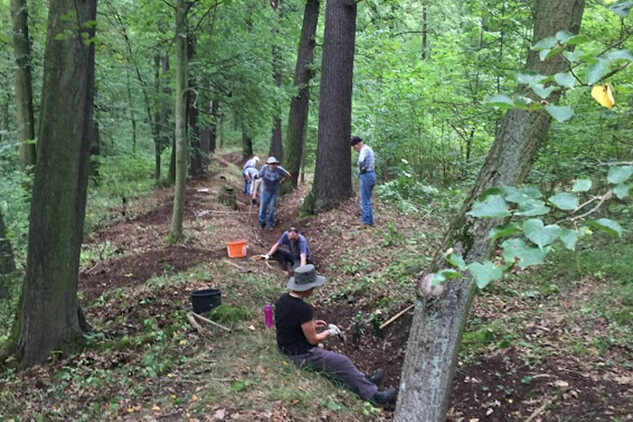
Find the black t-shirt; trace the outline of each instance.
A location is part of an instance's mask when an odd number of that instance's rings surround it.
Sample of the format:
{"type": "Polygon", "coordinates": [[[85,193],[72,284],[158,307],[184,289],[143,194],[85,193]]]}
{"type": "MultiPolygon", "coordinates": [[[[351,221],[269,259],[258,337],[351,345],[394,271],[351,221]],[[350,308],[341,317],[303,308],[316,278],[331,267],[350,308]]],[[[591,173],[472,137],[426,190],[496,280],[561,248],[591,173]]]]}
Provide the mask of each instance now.
{"type": "Polygon", "coordinates": [[[280,297],[275,306],[275,322],[277,342],[278,346],[282,353],[289,355],[295,355],[307,353],[310,348],[314,347],[307,340],[301,327],[302,324],[313,319],[313,312],[311,307],[301,299],[295,298],[286,293],[280,297]]]}

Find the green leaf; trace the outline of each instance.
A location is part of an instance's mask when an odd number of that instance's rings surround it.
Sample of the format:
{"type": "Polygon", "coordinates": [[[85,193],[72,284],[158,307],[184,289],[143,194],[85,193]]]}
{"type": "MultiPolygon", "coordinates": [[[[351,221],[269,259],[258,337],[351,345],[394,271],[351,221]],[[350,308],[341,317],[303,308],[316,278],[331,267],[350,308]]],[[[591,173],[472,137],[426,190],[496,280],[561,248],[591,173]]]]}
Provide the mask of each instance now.
{"type": "Polygon", "coordinates": [[[475,262],[468,265],[468,268],[474,279],[478,287],[482,289],[488,285],[492,281],[497,280],[502,278],[503,272],[501,267],[495,266],[492,262],[488,261],[484,261],[484,263],[482,264],[475,262]]]}
{"type": "Polygon", "coordinates": [[[474,217],[483,218],[503,218],[511,215],[507,208],[507,204],[501,195],[490,195],[481,202],[477,201],[474,204],[472,210],[468,214],[474,217]]]}
{"type": "Polygon", "coordinates": [[[624,182],[628,180],[633,173],[633,166],[612,166],[609,170],[607,178],[608,182],[612,184],[619,184],[624,182]]]}
{"type": "Polygon", "coordinates": [[[546,214],[550,212],[551,208],[545,205],[544,201],[538,200],[531,200],[520,204],[518,210],[515,212],[515,216],[532,217],[541,216],[546,214]]]}
{"type": "Polygon", "coordinates": [[[557,46],[545,54],[543,54],[546,50],[541,51],[539,54],[541,56],[541,60],[543,61],[552,57],[556,55],[565,50],[565,46],[557,46]]]}
{"type": "Polygon", "coordinates": [[[555,80],[557,84],[563,87],[570,89],[574,87],[576,82],[575,78],[569,74],[567,73],[557,73],[554,77],[555,80]]]}
{"type": "Polygon", "coordinates": [[[529,219],[524,222],[522,226],[524,232],[527,238],[542,250],[548,245],[554,242],[560,234],[561,230],[560,226],[556,225],[557,224],[545,226],[542,220],[538,219],[529,219]]]}
{"type": "Polygon", "coordinates": [[[599,60],[598,62],[593,64],[589,66],[587,74],[587,79],[588,77],[587,84],[592,85],[599,81],[606,73],[608,70],[608,68],[603,60],[599,60]]]}
{"type": "Polygon", "coordinates": [[[622,228],[619,223],[609,219],[605,218],[601,218],[601,219],[589,221],[586,223],[589,225],[612,235],[617,235],[621,238],[622,232],[622,228]]]}
{"type": "Polygon", "coordinates": [[[620,199],[624,199],[630,195],[630,192],[633,187],[633,184],[625,184],[621,183],[616,186],[613,190],[614,194],[620,199]]]}
{"type": "Polygon", "coordinates": [[[592,185],[592,181],[588,179],[579,179],[574,182],[572,189],[573,192],[584,192],[589,191],[592,185]]]}
{"type": "Polygon", "coordinates": [[[559,122],[563,122],[570,119],[574,114],[574,112],[572,108],[568,106],[564,106],[547,105],[545,108],[551,116],[559,122]]]}
{"type": "Polygon", "coordinates": [[[431,285],[438,285],[444,282],[449,279],[458,278],[462,277],[461,273],[451,269],[444,269],[435,273],[431,281],[431,285]]]}
{"type": "Polygon", "coordinates": [[[450,255],[446,257],[446,259],[449,263],[463,271],[466,269],[466,264],[462,256],[456,253],[451,253],[450,255]]]}
{"type": "Polygon", "coordinates": [[[496,239],[502,237],[510,236],[517,233],[521,233],[521,230],[517,223],[511,223],[507,225],[499,225],[493,228],[488,235],[488,239],[496,239]]]}
{"type": "Polygon", "coordinates": [[[508,96],[506,95],[500,94],[492,97],[488,99],[488,103],[498,106],[508,106],[506,105],[512,106],[514,105],[514,101],[508,96]]]}
{"type": "Polygon", "coordinates": [[[542,250],[537,247],[528,246],[523,239],[508,239],[502,243],[503,253],[504,260],[508,263],[513,263],[515,257],[519,259],[518,265],[522,270],[533,265],[537,265],[542,263],[549,252],[549,248],[542,250]]]}
{"type": "Polygon", "coordinates": [[[548,97],[556,88],[555,86],[551,86],[545,87],[544,85],[540,84],[536,84],[530,86],[535,93],[540,97],[544,99],[548,97]]]}
{"type": "Polygon", "coordinates": [[[245,382],[240,380],[237,380],[232,383],[231,388],[232,391],[237,392],[244,390],[246,388],[246,384],[245,382]]]}
{"type": "Polygon", "coordinates": [[[0,33],[0,42],[2,42],[8,44],[10,43],[10,39],[6,34],[0,33]]]}
{"type": "Polygon", "coordinates": [[[582,57],[584,53],[580,50],[576,49],[576,50],[572,52],[568,51],[564,51],[562,54],[566,59],[572,63],[576,62],[577,61],[582,57]]]}
{"type": "Polygon", "coordinates": [[[542,80],[546,78],[544,75],[536,74],[529,74],[520,73],[516,74],[516,80],[521,84],[529,85],[529,86],[542,84],[542,80]]]}
{"type": "Polygon", "coordinates": [[[553,37],[549,37],[542,39],[536,43],[532,46],[532,50],[536,51],[540,51],[544,49],[550,49],[557,45],[558,41],[553,37]]]}
{"type": "Polygon", "coordinates": [[[561,228],[560,238],[566,248],[573,251],[580,236],[579,235],[578,231],[564,228],[561,228]]]}
{"type": "Polygon", "coordinates": [[[617,3],[610,6],[609,9],[623,18],[626,18],[629,13],[630,10],[633,6],[633,1],[623,1],[621,2],[617,2],[617,3]]]}
{"type": "Polygon", "coordinates": [[[628,62],[633,62],[633,54],[627,50],[617,50],[609,52],[607,56],[610,61],[623,60],[630,61],[628,62]]]}
{"type": "Polygon", "coordinates": [[[565,193],[560,193],[550,197],[548,201],[558,208],[562,210],[575,210],[579,204],[577,196],[571,193],[567,193],[563,192],[565,193]]]}

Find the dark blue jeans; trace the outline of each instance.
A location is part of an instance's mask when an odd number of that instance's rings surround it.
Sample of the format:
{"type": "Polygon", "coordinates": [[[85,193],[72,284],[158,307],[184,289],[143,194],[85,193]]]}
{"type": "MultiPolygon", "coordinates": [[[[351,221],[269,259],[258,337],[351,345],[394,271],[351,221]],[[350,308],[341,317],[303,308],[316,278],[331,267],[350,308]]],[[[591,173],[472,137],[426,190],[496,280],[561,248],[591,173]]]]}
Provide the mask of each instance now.
{"type": "Polygon", "coordinates": [[[243,170],[242,172],[244,180],[245,185],[244,186],[244,193],[246,194],[250,194],[250,190],[251,180],[247,180],[246,176],[246,172],[243,170]]]}
{"type": "Polygon", "coordinates": [[[360,175],[360,195],[361,217],[361,222],[366,225],[373,225],[374,223],[373,213],[371,199],[372,192],[375,185],[376,178],[375,177],[375,172],[371,171],[360,175]]]}
{"type": "Polygon", "coordinates": [[[275,220],[275,211],[279,194],[278,192],[272,192],[262,189],[260,203],[259,220],[260,226],[265,224],[269,227],[273,227],[275,220]]]}

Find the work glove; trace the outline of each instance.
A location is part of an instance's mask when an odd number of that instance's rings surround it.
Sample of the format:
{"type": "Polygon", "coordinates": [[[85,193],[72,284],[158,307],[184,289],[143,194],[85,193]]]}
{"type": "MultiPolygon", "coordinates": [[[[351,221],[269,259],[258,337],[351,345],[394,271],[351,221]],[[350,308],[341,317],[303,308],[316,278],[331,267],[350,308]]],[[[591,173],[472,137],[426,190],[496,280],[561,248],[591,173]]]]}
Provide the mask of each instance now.
{"type": "Polygon", "coordinates": [[[265,255],[262,255],[262,259],[267,260],[271,259],[269,258],[271,257],[267,254],[263,254],[265,255]]]}
{"type": "Polygon", "coordinates": [[[333,336],[339,336],[342,334],[340,328],[333,324],[328,324],[328,330],[330,334],[331,338],[333,336]]]}

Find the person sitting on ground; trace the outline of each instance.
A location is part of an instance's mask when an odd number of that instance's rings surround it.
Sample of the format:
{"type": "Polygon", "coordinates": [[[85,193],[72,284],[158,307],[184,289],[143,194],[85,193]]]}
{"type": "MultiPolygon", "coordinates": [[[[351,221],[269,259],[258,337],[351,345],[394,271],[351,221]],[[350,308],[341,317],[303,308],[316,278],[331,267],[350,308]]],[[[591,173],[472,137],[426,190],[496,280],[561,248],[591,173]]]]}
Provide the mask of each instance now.
{"type": "Polygon", "coordinates": [[[301,368],[308,367],[320,372],[326,373],[341,381],[363,399],[379,405],[389,402],[395,397],[396,392],[393,387],[379,391],[379,386],[384,372],[380,369],[367,378],[351,361],[347,356],[318,347],[318,343],[330,337],[342,335],[341,331],[336,325],[313,319],[313,308],[303,300],[311,296],[315,288],[324,284],[325,277],[317,275],[314,265],[309,264],[295,269],[294,276],[289,279],[287,287],[289,291],[280,297],[275,306],[274,316],[278,349],[291,361],[301,368]]]}
{"type": "Polygon", "coordinates": [[[245,185],[244,186],[244,194],[249,194],[250,190],[250,183],[249,176],[247,176],[246,170],[250,168],[255,168],[260,159],[258,156],[253,156],[253,158],[249,159],[244,165],[242,169],[242,173],[244,178],[245,185]]]}
{"type": "Polygon", "coordinates": [[[259,173],[263,185],[261,195],[259,215],[259,223],[262,229],[266,227],[272,231],[275,223],[275,214],[279,193],[281,183],[290,178],[290,173],[280,166],[276,158],[271,156],[267,160],[266,165],[262,166],[259,173]]]}
{"type": "Polygon", "coordinates": [[[291,269],[311,263],[311,252],[307,241],[305,237],[299,233],[295,227],[292,227],[283,233],[279,239],[270,249],[267,254],[262,257],[266,259],[272,258],[276,260],[285,270],[289,265],[291,269]],[[280,246],[287,246],[288,249],[280,249],[280,246]]]}

